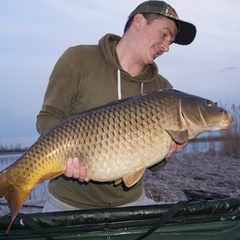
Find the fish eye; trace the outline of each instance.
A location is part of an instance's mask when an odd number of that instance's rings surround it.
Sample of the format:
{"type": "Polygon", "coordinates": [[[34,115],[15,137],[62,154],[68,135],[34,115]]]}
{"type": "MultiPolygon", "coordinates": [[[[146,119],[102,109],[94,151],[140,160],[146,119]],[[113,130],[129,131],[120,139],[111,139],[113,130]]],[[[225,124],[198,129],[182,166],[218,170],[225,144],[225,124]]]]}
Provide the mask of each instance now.
{"type": "Polygon", "coordinates": [[[216,103],[211,102],[213,101],[207,100],[206,99],[206,104],[207,106],[212,108],[212,107],[216,106],[216,103]]]}

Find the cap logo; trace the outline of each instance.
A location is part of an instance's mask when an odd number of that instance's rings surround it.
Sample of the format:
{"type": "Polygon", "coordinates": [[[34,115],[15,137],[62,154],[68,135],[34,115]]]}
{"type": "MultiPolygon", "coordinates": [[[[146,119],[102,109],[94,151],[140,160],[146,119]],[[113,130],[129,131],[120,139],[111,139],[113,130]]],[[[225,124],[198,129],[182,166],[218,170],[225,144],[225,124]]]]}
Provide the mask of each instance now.
{"type": "Polygon", "coordinates": [[[173,18],[178,19],[178,16],[176,12],[171,6],[167,4],[167,7],[165,11],[166,15],[173,18]]]}

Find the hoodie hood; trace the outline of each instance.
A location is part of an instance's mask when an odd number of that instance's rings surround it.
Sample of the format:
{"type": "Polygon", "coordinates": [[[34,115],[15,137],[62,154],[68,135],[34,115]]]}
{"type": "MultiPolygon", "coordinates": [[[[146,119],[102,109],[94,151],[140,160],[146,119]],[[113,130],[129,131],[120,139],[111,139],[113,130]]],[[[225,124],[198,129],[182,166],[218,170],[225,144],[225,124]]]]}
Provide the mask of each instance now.
{"type": "Polygon", "coordinates": [[[147,65],[139,75],[133,77],[125,71],[122,68],[119,62],[119,61],[116,50],[116,46],[120,40],[122,38],[118,36],[113,34],[108,34],[104,36],[99,40],[99,45],[104,56],[109,65],[116,71],[120,70],[122,79],[129,79],[136,82],[143,83],[148,83],[152,82],[156,80],[158,76],[158,69],[156,64],[155,63],[147,65]]]}

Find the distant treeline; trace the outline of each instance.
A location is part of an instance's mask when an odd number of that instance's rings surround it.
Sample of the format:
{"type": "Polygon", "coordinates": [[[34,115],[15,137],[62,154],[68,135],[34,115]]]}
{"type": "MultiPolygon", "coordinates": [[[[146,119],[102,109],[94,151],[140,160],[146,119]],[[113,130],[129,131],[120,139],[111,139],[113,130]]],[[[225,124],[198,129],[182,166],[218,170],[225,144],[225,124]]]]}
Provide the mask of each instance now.
{"type": "MultiPolygon", "coordinates": [[[[11,145],[4,144],[0,143],[0,153],[6,153],[23,152],[25,151],[29,148],[27,147],[21,147],[20,143],[16,144],[15,146],[11,145]]],[[[223,136],[212,136],[208,137],[198,137],[189,141],[196,142],[210,142],[221,141],[223,140],[223,136]]]]}
{"type": "Polygon", "coordinates": [[[0,143],[0,153],[10,153],[19,152],[23,152],[27,150],[27,147],[21,147],[21,144],[19,143],[15,145],[15,146],[11,144],[9,145],[0,143]]]}

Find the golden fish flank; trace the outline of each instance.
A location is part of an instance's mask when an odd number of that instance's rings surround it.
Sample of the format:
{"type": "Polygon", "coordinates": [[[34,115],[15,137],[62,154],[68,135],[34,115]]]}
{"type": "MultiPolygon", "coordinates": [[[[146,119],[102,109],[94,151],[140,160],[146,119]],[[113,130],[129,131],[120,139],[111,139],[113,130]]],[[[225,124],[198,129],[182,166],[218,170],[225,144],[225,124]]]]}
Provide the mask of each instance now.
{"type": "Polygon", "coordinates": [[[123,181],[128,188],[134,185],[142,176],[146,168],[164,159],[168,152],[172,141],[183,143],[204,132],[220,130],[228,128],[233,119],[227,112],[209,100],[174,90],[162,90],[117,101],[70,118],[54,126],[47,131],[21,156],[19,160],[0,173],[0,197],[6,197],[11,213],[11,222],[7,230],[8,234],[12,223],[30,192],[35,185],[49,179],[56,177],[64,172],[67,159],[71,157],[78,157],[85,166],[91,179],[97,181],[113,181],[117,184],[123,181]]]}

